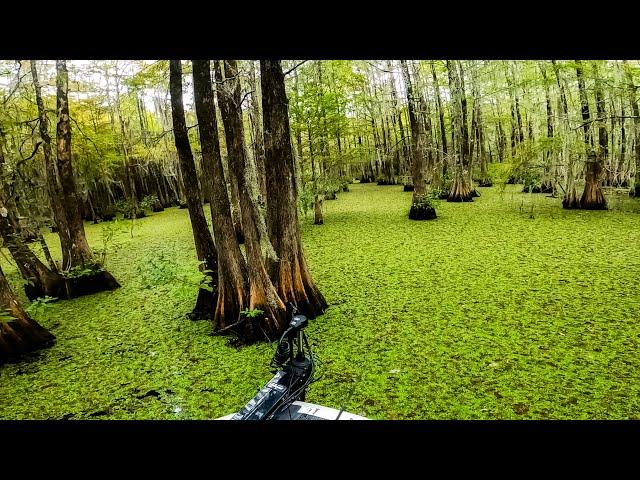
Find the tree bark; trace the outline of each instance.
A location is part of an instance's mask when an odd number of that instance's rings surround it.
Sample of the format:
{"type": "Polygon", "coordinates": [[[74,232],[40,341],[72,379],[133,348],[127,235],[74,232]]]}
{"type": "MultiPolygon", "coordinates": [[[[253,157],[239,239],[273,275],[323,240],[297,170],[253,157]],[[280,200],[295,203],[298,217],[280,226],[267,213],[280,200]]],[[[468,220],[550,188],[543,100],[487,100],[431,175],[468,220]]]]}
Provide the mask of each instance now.
{"type": "Polygon", "coordinates": [[[256,82],[255,73],[256,61],[250,61],[249,72],[249,87],[252,91],[251,96],[250,119],[253,141],[253,149],[256,169],[256,173],[260,194],[264,200],[267,194],[265,175],[265,155],[264,136],[262,126],[262,118],[263,112],[261,112],[258,90],[258,83],[256,82]]]}
{"type": "Polygon", "coordinates": [[[239,246],[235,233],[221,155],[220,154],[214,96],[211,79],[210,64],[208,60],[193,60],[194,97],[204,166],[208,171],[205,180],[211,192],[210,205],[214,235],[218,254],[218,293],[213,315],[213,331],[221,330],[238,322],[242,311],[248,307],[249,287],[247,267],[239,246]]]}
{"type": "Polygon", "coordinates": [[[269,263],[270,276],[276,287],[279,297],[285,304],[289,302],[295,304],[300,312],[312,318],[322,314],[327,307],[327,303],[312,279],[302,247],[297,208],[297,198],[295,186],[295,161],[291,145],[288,111],[288,100],[286,96],[284,77],[280,62],[276,60],[260,60],[262,94],[263,127],[265,146],[266,186],[269,193],[267,199],[267,223],[271,242],[278,258],[269,263]]]}
{"type": "Polygon", "coordinates": [[[590,153],[586,163],[585,187],[583,194],[580,200],[580,206],[582,209],[599,210],[607,209],[607,203],[601,187],[601,176],[608,154],[608,141],[607,132],[605,124],[605,114],[604,95],[603,95],[597,67],[597,63],[593,62],[593,72],[595,80],[595,87],[596,109],[598,121],[598,148],[596,153],[590,153]]]}
{"type": "Polygon", "coordinates": [[[637,87],[634,83],[633,75],[625,59],[623,63],[627,85],[628,94],[634,120],[634,145],[635,167],[636,169],[633,192],[635,197],[640,197],[640,109],[638,105],[637,92],[637,87]]]}
{"type": "Polygon", "coordinates": [[[453,144],[452,149],[455,153],[456,157],[456,166],[454,180],[447,201],[452,202],[464,202],[473,200],[472,191],[468,179],[468,174],[467,170],[468,164],[468,135],[465,110],[466,110],[466,100],[463,100],[463,95],[459,71],[455,62],[447,60],[447,66],[451,98],[452,128],[453,133],[452,136],[453,144]]]}
{"type": "Polygon", "coordinates": [[[438,111],[442,149],[443,157],[447,157],[446,156],[448,152],[447,147],[447,141],[445,125],[444,118],[444,112],[441,99],[439,85],[434,65],[434,61],[431,61],[431,68],[432,76],[434,84],[434,88],[436,95],[436,102],[438,111]]]}
{"type": "Polygon", "coordinates": [[[410,75],[408,66],[405,60],[400,61],[407,93],[408,107],[410,124],[412,135],[412,162],[411,171],[414,190],[413,189],[412,204],[409,213],[409,218],[413,220],[427,220],[436,218],[436,214],[435,210],[426,197],[426,184],[424,176],[425,148],[426,139],[424,129],[424,124],[418,115],[419,105],[414,89],[410,75]]]}
{"type": "MultiPolygon", "coordinates": [[[[42,146],[45,166],[46,180],[50,206],[61,243],[61,245],[68,245],[71,243],[64,204],[64,198],[58,175],[57,168],[52,152],[51,142],[51,138],[49,134],[49,123],[41,93],[41,88],[38,77],[35,61],[31,60],[30,65],[38,111],[40,136],[44,145],[42,146]]],[[[63,270],[70,262],[69,253],[67,249],[63,248],[63,270]]]]}
{"type": "MultiPolygon", "coordinates": [[[[246,254],[249,277],[249,310],[261,310],[263,313],[253,318],[246,317],[242,330],[245,343],[265,338],[271,341],[277,339],[286,326],[286,309],[267,273],[260,245],[260,240],[258,212],[247,179],[247,163],[241,107],[240,88],[236,63],[234,60],[224,60],[224,82],[221,86],[218,100],[222,114],[229,160],[229,175],[237,184],[243,231],[245,239],[246,254]]],[[[216,77],[221,76],[219,61],[216,65],[216,77]]]]}
{"type": "Polygon", "coordinates": [[[201,270],[211,278],[206,288],[200,288],[195,308],[192,313],[192,318],[212,318],[216,295],[218,275],[217,268],[217,252],[204,214],[202,198],[198,182],[197,173],[187,131],[184,112],[182,86],[182,69],[180,60],[170,60],[170,87],[171,105],[174,137],[182,174],[183,187],[192,228],[197,257],[201,264],[201,270]]]}
{"type": "Polygon", "coordinates": [[[72,164],[71,151],[71,131],[68,101],[68,74],[65,61],[59,59],[56,63],[57,113],[58,111],[56,148],[57,152],[57,167],[63,198],[63,204],[66,215],[70,242],[66,245],[62,244],[63,254],[63,270],[67,270],[71,268],[94,264],[93,254],[87,242],[80,210],[80,200],[76,188],[72,164]]]}
{"type": "Polygon", "coordinates": [[[545,98],[547,125],[547,141],[549,143],[544,150],[544,170],[541,185],[541,193],[551,193],[555,195],[555,174],[556,170],[555,165],[556,161],[552,144],[554,136],[553,113],[550,94],[549,84],[546,67],[541,61],[539,66],[544,85],[545,93],[545,98]]]}
{"type": "MultiPolygon", "coordinates": [[[[567,167],[567,185],[562,203],[564,209],[574,209],[579,207],[579,201],[576,190],[575,183],[574,162],[568,151],[565,138],[565,143],[563,146],[563,158],[565,159],[567,167]]],[[[558,63],[554,60],[551,60],[560,95],[560,106],[562,115],[562,119],[561,123],[565,136],[569,135],[570,130],[569,125],[568,103],[564,86],[564,82],[561,77],[558,63]]]]}
{"type": "Polygon", "coordinates": [[[0,364],[10,361],[18,360],[22,354],[51,346],[55,341],[55,336],[28,316],[7,281],[3,272],[0,267],[0,305],[5,313],[4,318],[0,318],[0,364]]]}

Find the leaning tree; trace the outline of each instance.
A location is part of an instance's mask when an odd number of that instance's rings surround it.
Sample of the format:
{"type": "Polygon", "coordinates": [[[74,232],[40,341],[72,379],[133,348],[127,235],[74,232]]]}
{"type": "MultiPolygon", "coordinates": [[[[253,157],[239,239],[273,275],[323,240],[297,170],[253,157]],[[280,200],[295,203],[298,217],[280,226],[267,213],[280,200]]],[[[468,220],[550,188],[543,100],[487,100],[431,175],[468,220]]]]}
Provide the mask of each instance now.
{"type": "Polygon", "coordinates": [[[3,310],[0,320],[0,364],[19,358],[22,354],[50,346],[56,341],[54,335],[29,317],[7,281],[3,272],[0,267],[0,305],[3,310]]]}
{"type": "Polygon", "coordinates": [[[18,216],[18,211],[15,199],[16,195],[9,181],[7,181],[8,171],[5,160],[4,149],[0,141],[0,235],[5,246],[9,251],[17,267],[25,281],[24,286],[25,292],[30,301],[43,296],[58,297],[67,296],[64,278],[55,270],[44,264],[31,250],[20,233],[20,226],[18,216]]]}
{"type": "MultiPolygon", "coordinates": [[[[192,313],[192,318],[211,318],[215,302],[217,282],[217,254],[215,245],[207,224],[202,204],[203,200],[198,181],[196,168],[189,140],[186,126],[183,102],[182,81],[182,69],[180,60],[170,60],[170,91],[173,126],[175,143],[178,154],[183,188],[189,213],[196,250],[197,257],[201,264],[201,271],[207,274],[208,284],[200,288],[195,308],[192,313]]],[[[210,173],[205,172],[205,177],[210,173]]]]}

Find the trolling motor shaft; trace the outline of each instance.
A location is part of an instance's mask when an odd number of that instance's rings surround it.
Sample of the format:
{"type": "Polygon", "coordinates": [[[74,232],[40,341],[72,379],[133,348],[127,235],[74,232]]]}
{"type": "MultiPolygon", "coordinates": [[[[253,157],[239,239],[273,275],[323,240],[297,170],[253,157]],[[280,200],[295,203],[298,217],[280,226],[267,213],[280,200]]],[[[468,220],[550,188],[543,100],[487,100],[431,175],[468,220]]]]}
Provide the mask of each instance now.
{"type": "Polygon", "coordinates": [[[313,357],[309,351],[309,357],[305,353],[305,343],[308,347],[303,330],[308,324],[308,319],[303,315],[296,315],[296,308],[292,306],[292,319],[279,341],[271,363],[275,373],[274,377],[237,413],[233,415],[232,420],[266,420],[289,406],[294,401],[304,399],[306,388],[311,381],[314,369],[313,357]]]}

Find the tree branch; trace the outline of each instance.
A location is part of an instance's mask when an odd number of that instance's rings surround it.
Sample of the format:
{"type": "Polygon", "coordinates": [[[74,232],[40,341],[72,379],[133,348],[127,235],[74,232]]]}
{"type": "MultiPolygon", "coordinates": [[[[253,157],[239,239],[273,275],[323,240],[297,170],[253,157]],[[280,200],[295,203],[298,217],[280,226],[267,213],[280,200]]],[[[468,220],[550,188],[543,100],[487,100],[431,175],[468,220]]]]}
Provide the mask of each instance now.
{"type": "Polygon", "coordinates": [[[576,130],[590,124],[598,121],[602,121],[616,119],[636,119],[640,118],[640,116],[627,115],[623,116],[614,115],[614,116],[603,117],[595,118],[585,122],[583,122],[577,126],[572,128],[572,130],[576,130]]]}
{"type": "Polygon", "coordinates": [[[252,90],[245,93],[240,102],[240,106],[242,105],[244,101],[249,95],[254,93],[255,91],[256,90],[252,90]]]}
{"type": "Polygon", "coordinates": [[[303,60],[303,61],[299,63],[290,69],[283,73],[285,74],[282,74],[286,77],[289,73],[291,73],[295,70],[300,66],[307,62],[309,60],[303,60]]]}

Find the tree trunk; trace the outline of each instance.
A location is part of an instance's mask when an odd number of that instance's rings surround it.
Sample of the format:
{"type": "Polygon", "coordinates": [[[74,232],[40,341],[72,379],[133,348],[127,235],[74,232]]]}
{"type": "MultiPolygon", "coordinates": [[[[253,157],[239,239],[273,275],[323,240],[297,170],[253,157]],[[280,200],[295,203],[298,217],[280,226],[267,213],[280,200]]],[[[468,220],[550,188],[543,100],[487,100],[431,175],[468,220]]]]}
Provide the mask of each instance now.
{"type": "MultiPolygon", "coordinates": [[[[286,326],[286,309],[267,273],[260,245],[259,214],[247,180],[247,161],[244,140],[244,131],[240,101],[240,87],[236,62],[232,60],[224,60],[224,82],[220,88],[219,103],[222,114],[229,159],[229,171],[231,178],[237,182],[241,216],[246,250],[247,264],[249,275],[249,309],[254,311],[259,310],[263,312],[254,318],[246,317],[242,327],[241,334],[245,343],[266,338],[270,341],[277,339],[286,326]]],[[[221,76],[220,64],[216,61],[216,77],[221,76]]]]}
{"type": "Polygon", "coordinates": [[[288,111],[288,100],[286,96],[284,78],[280,61],[260,60],[262,94],[266,176],[267,190],[269,194],[267,198],[267,222],[270,239],[278,258],[269,264],[270,276],[276,287],[280,299],[286,304],[290,302],[296,305],[299,311],[311,318],[321,315],[327,307],[325,299],[314,283],[308,268],[302,247],[297,210],[297,198],[295,186],[295,161],[291,145],[288,111]]]}
{"type": "Polygon", "coordinates": [[[0,234],[6,247],[14,260],[25,282],[24,288],[27,296],[31,301],[39,297],[47,296],[60,298],[66,296],[64,278],[58,273],[51,270],[32,252],[28,246],[20,237],[18,231],[18,221],[12,208],[5,203],[3,198],[0,198],[0,234]]]}
{"type": "Polygon", "coordinates": [[[595,81],[595,88],[596,108],[598,119],[598,151],[594,154],[590,154],[586,164],[585,188],[580,201],[580,206],[582,209],[599,210],[603,210],[607,209],[607,203],[601,187],[601,175],[608,156],[608,141],[607,132],[605,124],[605,110],[604,99],[598,74],[597,63],[593,62],[593,70],[595,81]]]}
{"type": "MultiPolygon", "coordinates": [[[[314,225],[321,225],[324,223],[322,206],[323,204],[323,196],[317,193],[314,197],[314,225]]],[[[364,182],[367,183],[369,182],[364,182]]]]}
{"type": "Polygon", "coordinates": [[[617,186],[623,186],[626,182],[625,167],[626,141],[625,114],[624,103],[621,107],[620,130],[621,130],[620,141],[620,155],[618,165],[617,186]]]}
{"type": "MultiPolygon", "coordinates": [[[[41,89],[36,68],[35,61],[31,61],[30,65],[39,117],[39,126],[40,134],[43,144],[43,152],[45,167],[46,179],[49,202],[58,234],[62,245],[68,245],[71,243],[64,204],[64,198],[51,148],[51,138],[49,134],[49,123],[41,93],[41,89]]],[[[63,248],[63,267],[69,264],[70,260],[68,250],[63,248]]]]}
{"type": "Polygon", "coordinates": [[[57,78],[56,82],[57,92],[57,110],[58,114],[57,127],[57,168],[63,196],[63,205],[66,212],[70,243],[61,247],[67,258],[63,260],[63,269],[67,270],[71,268],[94,264],[93,255],[86,239],[83,222],[79,208],[80,201],[76,188],[71,159],[71,131],[67,93],[68,89],[68,74],[65,60],[57,60],[56,64],[57,78]]]}
{"type": "Polygon", "coordinates": [[[251,91],[251,106],[249,111],[253,142],[253,148],[259,192],[263,200],[267,197],[265,174],[265,153],[264,138],[261,121],[263,113],[261,111],[258,92],[258,85],[256,81],[255,74],[256,61],[250,61],[249,72],[249,87],[251,91]]]}
{"type": "Polygon", "coordinates": [[[634,120],[634,145],[635,167],[636,169],[633,192],[635,197],[640,197],[640,109],[638,105],[637,92],[637,87],[635,86],[633,76],[626,61],[623,62],[627,84],[628,94],[634,120]]]}
{"type": "Polygon", "coordinates": [[[555,166],[556,161],[552,144],[554,135],[553,120],[553,114],[546,68],[542,62],[539,65],[543,80],[545,91],[545,97],[547,124],[547,140],[548,144],[544,150],[544,170],[541,185],[541,193],[551,193],[555,195],[555,166]]]}
{"type": "MultiPolygon", "coordinates": [[[[121,286],[110,273],[97,264],[86,238],[83,221],[79,208],[81,203],[76,187],[72,165],[71,140],[71,130],[68,101],[68,74],[65,60],[58,60],[56,64],[57,78],[56,82],[58,119],[57,124],[57,167],[64,203],[64,210],[66,214],[70,243],[66,245],[62,244],[62,250],[68,254],[68,262],[65,264],[63,256],[63,270],[78,269],[89,269],[95,272],[87,276],[78,278],[82,285],[78,285],[72,281],[67,283],[67,289],[89,293],[105,290],[112,290],[121,286]]],[[[76,296],[75,292],[69,296],[76,296]]]]}
{"type": "Polygon", "coordinates": [[[116,110],[119,122],[120,128],[121,146],[123,158],[124,172],[125,179],[124,183],[125,189],[125,193],[130,203],[130,211],[124,215],[130,218],[143,218],[145,214],[139,207],[137,188],[132,170],[131,159],[128,152],[125,125],[120,106],[120,93],[118,73],[116,68],[116,76],[115,80],[116,94],[116,110]]]}
{"type": "MultiPolygon", "coordinates": [[[[234,225],[234,229],[237,240],[241,244],[245,242],[241,217],[241,210],[239,198],[239,188],[235,176],[229,174],[229,178],[231,186],[230,190],[231,210],[234,225]]],[[[224,84],[224,80],[222,74],[222,70],[217,60],[214,65],[214,69],[215,81],[217,85],[218,97],[218,102],[222,101],[222,96],[220,92],[224,84]]],[[[229,143],[226,143],[227,155],[227,165],[230,165],[230,158],[231,154],[229,152],[230,148],[229,143]]]]}
{"type": "Polygon", "coordinates": [[[415,220],[426,220],[436,218],[436,214],[435,209],[431,206],[426,197],[426,184],[423,173],[425,157],[425,140],[424,125],[420,120],[418,113],[418,102],[414,90],[407,63],[404,59],[400,61],[407,94],[409,116],[412,135],[412,180],[414,189],[412,199],[412,205],[409,214],[409,218],[415,220]]]}
{"type": "Polygon", "coordinates": [[[445,125],[444,118],[444,110],[443,110],[438,81],[434,65],[434,61],[431,61],[431,68],[432,76],[434,83],[434,88],[436,95],[436,100],[439,118],[440,131],[442,148],[443,157],[447,157],[446,156],[448,152],[447,147],[447,141],[445,125]]]}
{"type": "Polygon", "coordinates": [[[9,251],[25,281],[24,287],[27,297],[31,300],[44,296],[57,297],[65,296],[64,280],[55,267],[41,233],[37,233],[38,240],[41,242],[46,258],[51,261],[52,269],[48,268],[30,249],[20,234],[20,229],[15,202],[4,193],[8,191],[7,184],[3,181],[5,174],[5,161],[3,145],[0,140],[0,181],[1,185],[0,192],[0,232],[4,245],[9,251]]]}
{"type": "Polygon", "coordinates": [[[193,60],[194,96],[204,167],[207,171],[205,178],[211,194],[210,205],[214,235],[216,242],[218,257],[218,293],[215,307],[213,311],[213,331],[221,330],[239,322],[242,311],[248,308],[249,292],[249,284],[246,264],[241,252],[235,233],[220,150],[215,109],[214,95],[211,83],[210,61],[193,60]]]}
{"type": "Polygon", "coordinates": [[[200,288],[196,305],[191,314],[192,318],[197,319],[212,318],[216,295],[218,275],[217,270],[217,252],[204,215],[202,197],[199,187],[196,168],[188,136],[184,113],[182,87],[182,69],[180,60],[170,60],[170,92],[174,137],[182,174],[183,187],[192,228],[197,257],[201,264],[200,269],[210,279],[204,288],[200,288]]]}
{"type": "Polygon", "coordinates": [[[32,62],[32,70],[41,126],[41,136],[43,140],[47,170],[50,201],[60,233],[61,249],[63,253],[63,269],[66,273],[72,270],[81,270],[82,274],[68,277],[65,282],[67,297],[71,298],[104,290],[111,290],[121,287],[112,275],[97,263],[87,242],[80,210],[80,199],[77,192],[73,173],[71,153],[71,131],[68,102],[68,75],[65,60],[57,60],[56,65],[57,114],[58,112],[56,149],[57,155],[55,165],[52,160],[48,132],[48,124],[40,92],[35,66],[32,62]]]}
{"type": "Polygon", "coordinates": [[[463,101],[463,96],[461,82],[458,69],[455,63],[447,60],[447,65],[450,89],[451,93],[451,104],[453,139],[453,145],[452,149],[455,153],[456,159],[456,163],[455,174],[453,182],[447,201],[452,202],[464,202],[473,200],[472,190],[469,184],[467,168],[468,164],[467,156],[468,152],[468,136],[465,111],[466,109],[466,101],[463,101]]]}
{"type": "MultiPolygon", "coordinates": [[[[574,162],[566,146],[566,139],[563,148],[563,158],[565,159],[567,167],[567,185],[562,203],[564,209],[572,209],[579,208],[579,201],[575,186],[574,162]]],[[[560,75],[559,66],[554,59],[551,62],[553,67],[560,95],[560,104],[562,115],[562,121],[561,123],[565,137],[570,134],[569,122],[568,105],[563,80],[560,75]]]]}
{"type": "Polygon", "coordinates": [[[5,313],[0,320],[0,364],[10,361],[18,360],[22,354],[51,346],[55,341],[55,336],[28,316],[7,281],[0,267],[0,305],[5,313]]]}

